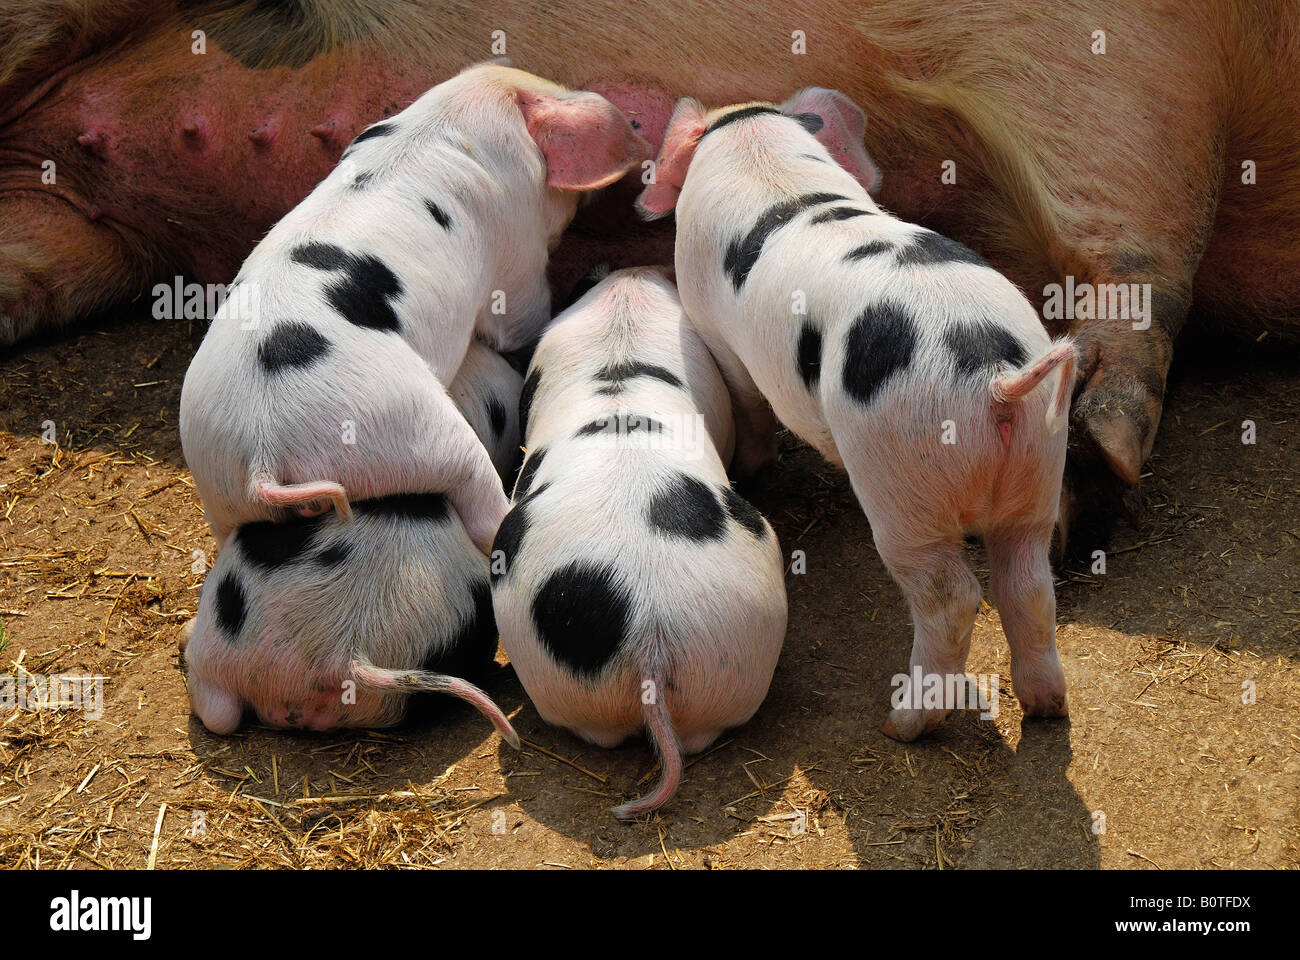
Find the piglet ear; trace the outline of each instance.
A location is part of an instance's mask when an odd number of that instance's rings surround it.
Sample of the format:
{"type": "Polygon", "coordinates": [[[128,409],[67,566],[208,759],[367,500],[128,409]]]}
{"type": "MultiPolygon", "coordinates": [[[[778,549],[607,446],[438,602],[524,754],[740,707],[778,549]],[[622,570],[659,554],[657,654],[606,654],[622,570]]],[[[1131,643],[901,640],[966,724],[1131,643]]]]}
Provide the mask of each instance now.
{"type": "Polygon", "coordinates": [[[565,190],[590,190],[608,185],[651,155],[651,148],[633,129],[621,111],[606,99],[595,93],[581,91],[554,96],[520,92],[518,101],[530,135],[542,151],[547,161],[547,186],[565,190]]]}
{"type": "Polygon", "coordinates": [[[635,206],[645,220],[659,219],[672,211],[676,204],[697,145],[706,129],[704,108],[697,100],[685,97],[677,103],[665,133],[663,143],[653,171],[653,180],[641,194],[635,206]]]}
{"type": "Polygon", "coordinates": [[[802,123],[831,154],[841,166],[857,179],[868,192],[874,194],[879,190],[881,179],[879,169],[864,148],[865,114],[853,101],[839,91],[825,88],[811,87],[802,90],[783,105],[783,111],[802,123]]]}

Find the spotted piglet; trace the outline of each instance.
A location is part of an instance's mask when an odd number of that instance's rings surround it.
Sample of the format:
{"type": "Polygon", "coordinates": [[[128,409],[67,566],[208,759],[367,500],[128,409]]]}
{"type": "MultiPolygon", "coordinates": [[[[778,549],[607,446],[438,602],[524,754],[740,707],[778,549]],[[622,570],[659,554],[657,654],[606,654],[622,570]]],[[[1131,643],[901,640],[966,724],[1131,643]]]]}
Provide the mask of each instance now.
{"type": "MultiPolygon", "coordinates": [[[[485,693],[462,678],[486,668],[496,654],[497,636],[492,614],[487,560],[471,541],[442,492],[402,493],[353,501],[351,520],[337,513],[248,523],[235,528],[206,579],[197,614],[183,640],[183,656],[193,710],[208,729],[221,734],[233,732],[250,709],[267,725],[321,730],[339,727],[382,727],[397,723],[404,715],[408,693],[428,691],[452,694],[475,704],[511,745],[519,745],[509,722],[485,693]]],[[[513,468],[519,440],[515,414],[523,378],[486,346],[473,343],[450,393],[465,400],[462,410],[489,448],[495,450],[503,476],[513,468]]]]}
{"type": "Polygon", "coordinates": [[[551,313],[545,271],[549,249],[575,213],[579,192],[609,184],[649,152],[619,110],[595,93],[572,92],[543,79],[501,65],[483,65],[464,72],[429,91],[400,113],[360,133],[329,176],[251,252],[187,372],[181,398],[180,430],[184,452],[217,542],[243,523],[335,510],[347,515],[349,501],[420,490],[444,491],[475,544],[485,553],[508,505],[487,453],[446,392],[475,334],[504,352],[534,341],[551,313]]]}
{"type": "Polygon", "coordinates": [[[636,268],[613,273],[557,318],[539,343],[525,385],[520,414],[527,450],[510,511],[498,532],[492,557],[493,602],[503,643],[525,688],[543,719],[604,747],[613,747],[645,727],[662,761],[662,778],[650,794],[613,810],[625,820],[655,809],[674,796],[682,771],[682,754],[703,751],[726,729],[748,721],[766,695],[784,637],[787,615],[781,555],[775,534],[759,512],[729,487],[725,467],[732,449],[732,421],[726,389],[701,340],[685,321],[676,291],[661,268],[636,268]]]}
{"type": "MultiPolygon", "coordinates": [[[[1027,715],[1056,716],[1067,713],[1066,682],[1055,643],[1053,586],[1048,554],[1059,502],[1074,351],[1069,341],[1051,342],[1035,311],[1016,287],[965,246],[887,214],[868,195],[880,176],[863,148],[864,114],[837,91],[810,87],[780,106],[758,103],[707,111],[693,99],[679,101],[665,138],[655,180],[637,202],[648,217],[677,210],[676,267],[684,307],[717,359],[736,405],[738,469],[752,469],[775,454],[772,414],[831,461],[845,467],[872,529],[878,552],[910,603],[915,630],[911,664],[928,677],[963,673],[980,598],[979,582],[962,557],[963,535],[982,534],[989,556],[991,584],[1011,648],[1014,687],[1027,715]]],[[[909,741],[939,723],[948,710],[928,709],[908,686],[883,729],[893,737],[909,741]]]]}

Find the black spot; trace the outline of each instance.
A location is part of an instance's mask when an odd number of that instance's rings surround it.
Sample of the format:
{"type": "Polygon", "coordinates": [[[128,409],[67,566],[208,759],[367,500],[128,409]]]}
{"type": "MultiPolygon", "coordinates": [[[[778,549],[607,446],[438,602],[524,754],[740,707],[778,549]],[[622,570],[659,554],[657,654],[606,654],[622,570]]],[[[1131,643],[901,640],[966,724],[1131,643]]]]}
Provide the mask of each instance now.
{"type": "Polygon", "coordinates": [[[915,350],[919,335],[915,322],[898,304],[884,302],[869,307],[855,320],[848,333],[843,378],[844,390],[861,404],[869,404],[876,393],[892,375],[908,366],[915,350]]]}
{"type": "Polygon", "coordinates": [[[226,635],[229,642],[234,642],[241,631],[246,618],[246,599],[245,592],[239,579],[234,573],[227,573],[217,585],[215,597],[215,612],[218,624],[226,635]]]}
{"type": "Polygon", "coordinates": [[[897,263],[902,266],[928,265],[957,262],[988,266],[980,256],[966,246],[932,231],[925,231],[913,237],[909,245],[899,249],[897,253],[897,263]]]}
{"type": "Polygon", "coordinates": [[[809,321],[805,320],[801,329],[797,347],[797,365],[806,388],[810,390],[819,382],[822,350],[822,335],[819,329],[809,321]]]}
{"type": "Polygon", "coordinates": [[[810,223],[815,225],[830,222],[841,221],[862,216],[874,215],[873,211],[853,207],[839,206],[818,214],[811,219],[810,223]]]}
{"type": "Polygon", "coordinates": [[[325,567],[334,567],[344,562],[352,552],[352,546],[345,542],[339,542],[325,549],[315,556],[315,561],[325,567]]]}
{"type": "Polygon", "coordinates": [[[816,134],[823,128],[824,122],[822,117],[814,113],[807,112],[794,115],[791,118],[795,120],[811,134],[816,134]]]}
{"type": "Polygon", "coordinates": [[[494,434],[498,439],[502,436],[506,426],[507,411],[503,403],[496,396],[490,396],[486,402],[486,406],[491,428],[494,434]]]}
{"type": "Polygon", "coordinates": [[[596,379],[606,383],[595,392],[605,395],[617,395],[625,388],[627,380],[643,377],[654,378],[677,388],[684,387],[682,380],[673,372],[662,366],[653,364],[630,361],[622,363],[608,365],[596,374],[596,379]]]}
{"type": "Polygon", "coordinates": [[[629,119],[629,123],[631,127],[635,130],[641,129],[641,125],[638,120],[633,119],[629,119]]]}
{"type": "Polygon", "coordinates": [[[261,521],[241,525],[236,532],[236,541],[249,562],[266,570],[272,570],[282,565],[297,561],[312,542],[321,524],[322,517],[304,517],[293,515],[281,522],[261,521]]]}
{"type": "MultiPolygon", "coordinates": [[[[493,542],[491,554],[491,580],[494,584],[509,573],[514,559],[518,554],[529,525],[528,506],[532,498],[526,498],[515,505],[505,517],[498,529],[493,542]]],[[[544,484],[537,493],[546,488],[544,484]]]]}
{"type": "Polygon", "coordinates": [[[685,474],[679,474],[666,489],[661,490],[651,498],[646,514],[646,522],[661,533],[699,542],[721,538],[725,530],[725,518],[722,507],[712,488],[696,478],[685,474]]]}
{"type": "Polygon", "coordinates": [[[517,479],[514,496],[516,500],[522,500],[527,496],[537,473],[543,462],[546,452],[544,448],[540,448],[530,454],[521,469],[517,479]]]}
{"type": "Polygon", "coordinates": [[[440,493],[404,493],[352,502],[353,513],[370,516],[437,522],[445,521],[449,515],[446,497],[440,493]]]}
{"type": "Polygon", "coordinates": [[[894,245],[888,241],[882,240],[872,240],[849,251],[844,257],[845,261],[850,262],[862,260],[868,257],[888,252],[894,249],[894,245]]]}
{"type": "Polygon", "coordinates": [[[631,617],[631,598],[612,567],[576,561],[551,573],[534,598],[532,606],[533,617],[541,642],[555,660],[582,676],[595,678],[617,653],[623,643],[631,617]]]}
{"type": "Polygon", "coordinates": [[[482,673],[494,660],[497,648],[498,638],[493,609],[491,591],[488,581],[484,579],[475,582],[471,588],[473,610],[450,645],[436,647],[424,660],[422,669],[458,677],[472,677],[482,673]]]}
{"type": "Polygon", "coordinates": [[[451,221],[449,215],[437,204],[431,200],[426,199],[424,202],[426,208],[430,214],[443,229],[450,229],[451,221]]]}
{"type": "Polygon", "coordinates": [[[351,189],[357,190],[361,190],[367,187],[376,178],[376,173],[372,171],[358,173],[355,177],[351,185],[351,189]]]}
{"type": "Polygon", "coordinates": [[[540,382],[541,374],[540,368],[535,368],[528,375],[521,390],[519,401],[519,429],[521,439],[526,439],[527,427],[532,404],[540,382]]]}
{"type": "Polygon", "coordinates": [[[362,131],[352,142],[351,146],[355,146],[368,140],[389,135],[396,132],[396,126],[391,123],[377,123],[362,131]]]}
{"type": "Polygon", "coordinates": [[[349,322],[364,328],[396,332],[400,331],[400,322],[391,302],[402,295],[402,284],[390,268],[373,255],[348,253],[335,245],[319,242],[312,242],[295,248],[290,254],[293,261],[321,270],[343,271],[344,277],[325,286],[326,299],[349,322]]]}
{"type": "Polygon", "coordinates": [[[736,110],[716,120],[705,132],[700,138],[728,125],[754,116],[772,114],[781,115],[781,111],[771,106],[756,105],[736,110]]]}
{"type": "Polygon", "coordinates": [[[948,328],[943,335],[944,344],[952,352],[959,374],[972,375],[1004,363],[1018,367],[1026,361],[1027,355],[1023,345],[1011,332],[987,320],[974,323],[959,323],[948,328]]]}
{"type": "Polygon", "coordinates": [[[607,415],[584,425],[575,433],[575,437],[584,437],[602,434],[622,435],[637,432],[647,432],[662,433],[664,429],[663,423],[647,416],[639,414],[618,414],[616,415],[607,415]]]}
{"type": "Polygon", "coordinates": [[[723,488],[723,497],[727,512],[733,519],[760,540],[764,539],[768,528],[760,512],[750,503],[729,486],[723,488]]]}
{"type": "Polygon", "coordinates": [[[760,255],[764,245],[772,234],[787,224],[802,211],[819,205],[849,199],[842,195],[825,192],[808,194],[775,204],[762,214],[746,236],[730,243],[724,255],[723,268],[730,278],[736,291],[740,290],[760,255]]]}
{"type": "Polygon", "coordinates": [[[307,367],[323,359],[333,349],[330,340],[306,323],[285,321],[275,324],[258,346],[258,361],[266,372],[275,373],[289,367],[307,367]]]}

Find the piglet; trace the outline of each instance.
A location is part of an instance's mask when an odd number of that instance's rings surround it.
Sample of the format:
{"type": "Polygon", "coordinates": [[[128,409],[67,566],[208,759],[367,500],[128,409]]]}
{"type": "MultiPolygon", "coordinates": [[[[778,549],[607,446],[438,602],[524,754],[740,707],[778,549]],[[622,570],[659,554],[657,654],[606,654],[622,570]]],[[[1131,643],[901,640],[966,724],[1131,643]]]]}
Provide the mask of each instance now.
{"type": "MultiPolygon", "coordinates": [[[[493,661],[497,646],[486,560],[441,492],[428,490],[352,501],[352,518],[333,512],[315,517],[293,516],[280,522],[257,521],[239,526],[223,547],[204,584],[197,615],[187,626],[182,651],[193,710],[208,729],[221,735],[235,731],[248,708],[270,726],[312,729],[391,726],[403,718],[409,693],[428,691],[452,694],[477,706],[513,747],[519,742],[507,718],[483,691],[460,677],[477,673],[493,661]]],[[[464,399],[463,413],[497,455],[503,475],[512,470],[518,446],[516,410],[523,378],[489,348],[475,342],[450,392],[464,399]]]]}
{"type": "Polygon", "coordinates": [[[361,132],[326,180],[272,229],[247,259],[186,374],[181,400],[180,429],[183,449],[217,542],[242,523],[349,509],[349,501],[431,489],[445,493],[477,546],[485,553],[508,504],[485,450],[445,392],[476,335],[504,352],[532,342],[549,316],[547,253],[575,212],[580,192],[609,184],[649,152],[618,109],[595,93],[575,92],[505,65],[482,65],[463,72],[423,95],[404,111],[361,132]]]}
{"type": "MultiPolygon", "coordinates": [[[[880,175],[863,148],[864,114],[839,92],[810,87],[782,105],[754,103],[708,111],[691,99],[678,102],[651,183],[637,202],[647,217],[677,211],[676,266],[683,304],[721,367],[736,407],[738,470],[752,469],[775,455],[772,415],[847,472],[872,529],[877,551],[909,602],[915,626],[911,675],[954,677],[964,671],[981,590],[961,551],[964,534],[982,534],[988,553],[992,588],[1011,648],[1014,687],[1027,715],[1056,716],[1067,713],[1066,682],[1055,643],[1053,587],[1048,552],[1058,509],[1066,446],[1065,423],[1076,355],[1070,341],[1051,342],[1035,311],[1016,287],[965,246],[888,214],[870,198],[880,175]]],[[[908,682],[883,730],[907,741],[938,724],[948,710],[919,706],[908,682]]]]}
{"type": "Polygon", "coordinates": [[[660,807],[678,790],[684,755],[704,750],[726,729],[747,722],[765,698],[783,641],[787,615],[782,559],[776,536],[759,512],[731,489],[724,467],[732,452],[732,420],[726,388],[706,349],[684,318],[676,290],[661,268],[636,268],[614,272],[558,317],[540,341],[526,380],[520,415],[527,451],[508,514],[496,537],[492,559],[493,604],[504,647],[542,718],[606,748],[645,728],[663,764],[661,780],[648,795],[615,808],[618,818],[631,819],[660,807]]]}

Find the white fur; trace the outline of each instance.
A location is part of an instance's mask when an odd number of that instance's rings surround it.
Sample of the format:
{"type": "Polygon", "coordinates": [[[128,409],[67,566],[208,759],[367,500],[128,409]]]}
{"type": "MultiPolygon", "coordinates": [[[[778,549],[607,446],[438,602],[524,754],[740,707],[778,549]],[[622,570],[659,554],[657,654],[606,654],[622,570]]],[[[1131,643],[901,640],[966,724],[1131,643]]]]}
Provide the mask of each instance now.
{"type": "MultiPolygon", "coordinates": [[[[983,318],[1014,334],[1031,363],[1052,346],[1035,311],[1015,286],[992,269],[964,263],[900,266],[889,253],[846,263],[845,252],[872,239],[905,243],[922,229],[888,215],[798,122],[764,114],[711,132],[699,140],[677,203],[676,269],[684,307],[718,361],[736,404],[738,467],[751,470],[776,452],[767,402],[778,419],[832,462],[844,465],[870,522],[878,551],[910,602],[916,629],[911,663],[938,674],[963,672],[980,594],[978,582],[961,557],[963,534],[982,533],[989,549],[995,592],[1012,649],[1015,689],[1030,712],[1064,712],[1065,682],[1054,640],[1054,600],[1047,553],[1057,512],[1067,436],[1046,429],[1052,389],[1044,384],[1016,404],[995,404],[990,379],[1012,368],[961,378],[942,334],[956,323],[983,318]],[[893,301],[917,321],[921,335],[911,362],[864,406],[843,390],[846,340],[850,327],[866,306],[893,301]],[[746,234],[764,211],[783,200],[822,191],[850,198],[799,213],[769,237],[739,294],[722,267],[729,242],[746,234]],[[806,315],[822,329],[820,379],[811,391],[805,386],[795,359],[803,317],[793,310],[797,290],[806,298],[806,315]],[[813,225],[813,217],[836,205],[872,210],[872,215],[813,225]],[[997,417],[1011,417],[1011,447],[1003,452],[997,417]],[[942,443],[945,421],[951,421],[957,443],[942,443]]],[[[903,710],[893,713],[887,731],[908,740],[942,720],[945,711],[903,710]]]]}
{"type": "MultiPolygon", "coordinates": [[[[431,654],[446,652],[475,613],[474,589],[487,589],[487,562],[452,511],[442,523],[357,513],[351,521],[333,513],[321,517],[309,547],[299,559],[268,571],[248,562],[237,534],[229,539],[207,576],[195,619],[190,622],[183,654],[193,710],[213,732],[228,733],[237,728],[247,707],[269,725],[317,729],[390,726],[405,713],[407,695],[374,691],[355,681],[351,665],[357,659],[382,668],[418,669],[431,654]],[[244,626],[236,638],[227,637],[216,620],[216,591],[228,574],[237,577],[246,599],[244,626]],[[349,548],[347,558],[333,567],[312,560],[333,545],[349,548]],[[344,703],[344,682],[352,680],[356,702],[344,703]]],[[[481,427],[483,440],[511,453],[502,470],[509,470],[518,447],[517,417],[510,417],[503,437],[493,438],[484,406],[487,397],[496,397],[510,410],[517,410],[521,377],[502,359],[476,342],[451,388],[452,395],[465,397],[463,413],[481,427]]]]}
{"type": "Polygon", "coordinates": [[[445,394],[475,332],[504,351],[531,341],[550,315],[545,269],[549,248],[576,211],[577,193],[547,187],[547,161],[530,135],[514,96],[521,87],[557,97],[563,88],[504,66],[475,67],[432,89],[387,122],[396,132],[352,145],[329,177],[269,232],[240,269],[237,288],[252,300],[233,295],[219,310],[185,378],[179,422],[183,449],[218,543],[240,524],[285,515],[256,496],[257,484],[339,483],[353,500],[417,490],[446,490],[475,542],[484,551],[508,506],[488,456],[445,394]],[[349,324],[325,299],[324,292],[340,275],[291,261],[290,251],[312,240],[335,244],[350,253],[375,255],[395,273],[404,288],[394,307],[402,323],[402,335],[349,324]],[[269,375],[258,365],[258,347],[267,331],[279,320],[306,322],[332,344],[330,355],[311,367],[269,375]],[[424,205],[433,200],[451,218],[451,229],[441,227],[424,205]],[[503,291],[505,313],[493,313],[494,291],[503,291]],[[362,190],[352,186],[359,173],[374,177],[362,190]],[[355,426],[355,444],[342,441],[347,423],[355,426]]]}
{"type": "Polygon", "coordinates": [[[529,371],[542,374],[527,423],[527,456],[545,455],[533,480],[527,508],[531,523],[506,575],[493,581],[494,605],[503,643],[520,678],[543,719],[609,748],[647,725],[642,695],[647,679],[658,685],[682,748],[688,753],[705,749],[725,729],[748,721],[765,697],[786,631],[786,605],[781,554],[776,536],[764,519],[761,540],[728,517],[723,538],[700,543],[652,530],[644,517],[653,494],[684,472],[720,493],[729,487],[724,463],[731,454],[732,430],[727,391],[705,347],[685,319],[675,290],[659,268],[615,271],[557,319],[541,340],[529,371]],[[632,599],[633,616],[620,651],[595,678],[581,677],[551,656],[539,639],[532,611],[534,596],[551,573],[575,560],[612,565],[632,599]],[[679,377],[685,389],[646,376],[628,380],[621,396],[600,395],[597,373],[609,365],[630,361],[660,365],[679,377]],[[666,424],[664,435],[574,436],[581,426],[618,411],[651,416],[666,424]],[[701,416],[707,431],[692,436],[687,425],[701,416]]]}

